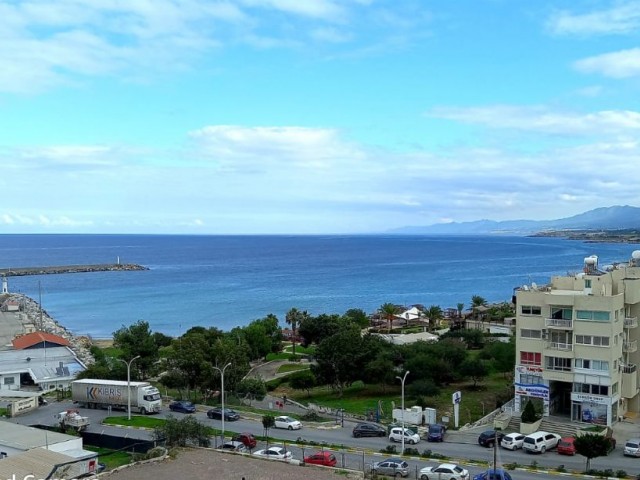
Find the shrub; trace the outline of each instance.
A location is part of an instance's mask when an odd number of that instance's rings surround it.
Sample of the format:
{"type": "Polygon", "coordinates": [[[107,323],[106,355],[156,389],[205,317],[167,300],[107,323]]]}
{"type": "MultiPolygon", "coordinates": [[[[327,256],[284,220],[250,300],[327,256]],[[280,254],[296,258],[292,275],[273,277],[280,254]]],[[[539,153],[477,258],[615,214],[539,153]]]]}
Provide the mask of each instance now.
{"type": "Polygon", "coordinates": [[[397,449],[395,445],[389,445],[379,451],[381,452],[379,453],[388,454],[397,454],[397,449]]]}
{"type": "Polygon", "coordinates": [[[420,456],[418,449],[414,448],[405,448],[405,452],[404,453],[405,455],[414,456],[420,456]]]}
{"type": "Polygon", "coordinates": [[[521,415],[521,421],[524,423],[533,423],[538,420],[538,416],[535,410],[535,408],[531,400],[528,400],[523,411],[521,415]]]}

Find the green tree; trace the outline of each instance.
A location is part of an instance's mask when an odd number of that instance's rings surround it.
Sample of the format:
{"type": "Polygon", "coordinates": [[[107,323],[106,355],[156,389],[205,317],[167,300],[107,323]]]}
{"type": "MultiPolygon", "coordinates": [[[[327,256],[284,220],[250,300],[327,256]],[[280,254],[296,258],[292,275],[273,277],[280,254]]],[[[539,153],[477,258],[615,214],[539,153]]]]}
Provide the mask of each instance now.
{"type": "Polygon", "coordinates": [[[308,311],[300,311],[296,308],[292,308],[287,312],[285,320],[287,324],[291,326],[292,334],[292,352],[295,356],[296,335],[297,331],[297,326],[306,320],[309,316],[308,311]]]}
{"type": "Polygon", "coordinates": [[[490,360],[495,371],[503,373],[503,375],[506,379],[511,373],[512,375],[515,362],[515,341],[514,337],[511,337],[509,342],[494,341],[486,344],[481,353],[481,357],[490,360]]]}
{"type": "Polygon", "coordinates": [[[361,328],[365,328],[369,326],[370,322],[369,317],[365,311],[361,309],[357,309],[353,308],[346,311],[344,316],[351,321],[356,324],[361,328]]]}
{"type": "Polygon", "coordinates": [[[247,398],[251,400],[256,400],[260,401],[263,400],[267,393],[267,389],[265,383],[262,379],[256,378],[246,378],[239,382],[236,388],[236,393],[240,396],[247,398]]]}
{"type": "Polygon", "coordinates": [[[382,318],[384,318],[388,323],[388,331],[391,332],[393,321],[400,312],[400,308],[392,303],[385,303],[379,308],[379,312],[382,318]]]}
{"type": "Polygon", "coordinates": [[[473,383],[473,389],[477,388],[477,383],[485,378],[489,374],[488,370],[484,362],[477,359],[473,359],[469,358],[464,361],[460,366],[460,372],[463,377],[472,379],[473,383]]]}
{"type": "Polygon", "coordinates": [[[586,472],[590,470],[591,459],[607,455],[613,449],[611,439],[602,435],[594,434],[589,433],[576,437],[574,441],[574,445],[577,453],[585,457],[586,457],[586,472]]]}
{"type": "Polygon", "coordinates": [[[407,390],[410,395],[417,397],[425,396],[428,397],[434,397],[440,395],[440,389],[432,380],[428,379],[424,379],[420,380],[417,380],[413,382],[408,386],[407,390]]]}
{"type": "Polygon", "coordinates": [[[173,415],[169,415],[163,424],[154,428],[154,438],[158,441],[164,441],[167,447],[184,447],[188,445],[193,445],[203,447],[208,447],[210,443],[208,429],[205,425],[197,421],[195,417],[191,416],[186,416],[180,419],[175,418],[173,415]]]}
{"type": "Polygon", "coordinates": [[[364,374],[364,380],[366,383],[377,384],[381,385],[383,389],[383,393],[386,393],[386,387],[395,383],[395,377],[396,375],[394,362],[390,357],[390,352],[385,354],[379,355],[371,361],[366,364],[364,374]]]}
{"type": "Polygon", "coordinates": [[[530,399],[526,403],[521,415],[521,419],[522,423],[532,423],[536,422],[539,418],[539,416],[535,409],[534,405],[530,399]]]}
{"type": "Polygon", "coordinates": [[[159,383],[168,389],[174,390],[178,390],[179,396],[180,398],[184,398],[183,395],[183,391],[188,385],[185,375],[180,371],[176,369],[171,369],[159,377],[159,383]]]}
{"type": "Polygon", "coordinates": [[[345,319],[335,314],[323,314],[316,316],[309,316],[303,319],[298,328],[298,334],[303,340],[303,344],[307,346],[313,343],[318,344],[324,339],[334,334],[340,328],[344,325],[351,323],[351,320],[345,319]]]}
{"type": "Polygon", "coordinates": [[[124,326],[113,333],[114,346],[122,350],[121,359],[128,361],[136,356],[140,356],[132,365],[132,372],[139,371],[141,379],[146,379],[149,371],[158,359],[158,346],[150,329],[149,323],[143,320],[139,321],[129,326],[124,326]]]}
{"type": "Polygon", "coordinates": [[[262,423],[264,430],[265,435],[263,436],[267,437],[267,446],[268,444],[269,430],[275,426],[275,418],[273,415],[267,414],[262,417],[262,423]]]}
{"type": "Polygon", "coordinates": [[[457,307],[458,317],[462,317],[462,312],[464,308],[464,303],[457,303],[457,307]]]}
{"type": "Polygon", "coordinates": [[[440,320],[445,316],[441,307],[437,305],[431,305],[425,313],[429,321],[429,329],[434,330],[438,324],[440,320]]]}
{"type": "Polygon", "coordinates": [[[306,390],[308,397],[310,397],[310,390],[317,385],[316,378],[310,370],[302,370],[294,373],[288,376],[288,381],[291,388],[298,390],[306,390]]]}

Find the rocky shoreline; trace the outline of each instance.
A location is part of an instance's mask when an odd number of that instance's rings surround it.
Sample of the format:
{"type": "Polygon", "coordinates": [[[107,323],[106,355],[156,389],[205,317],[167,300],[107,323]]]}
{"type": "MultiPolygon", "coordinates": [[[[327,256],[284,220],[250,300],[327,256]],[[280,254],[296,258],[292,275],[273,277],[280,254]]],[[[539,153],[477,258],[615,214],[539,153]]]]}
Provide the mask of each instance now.
{"type": "Polygon", "coordinates": [[[90,338],[85,336],[77,336],[61,325],[54,319],[43,309],[41,314],[40,304],[24,294],[10,293],[9,298],[19,303],[21,312],[25,314],[32,325],[39,325],[42,319],[42,331],[59,336],[69,341],[71,350],[73,350],[80,361],[85,365],[93,364],[96,361],[90,351],[92,343],[90,338]]]}
{"type": "Polygon", "coordinates": [[[126,264],[116,263],[114,264],[91,264],[79,265],[57,266],[35,267],[4,268],[0,269],[0,276],[16,276],[37,275],[52,274],[75,273],[100,272],[109,271],[136,271],[149,270],[148,268],[137,264],[126,264]]]}
{"type": "Polygon", "coordinates": [[[636,230],[556,230],[552,231],[545,231],[530,235],[532,237],[554,237],[582,241],[589,243],[640,243],[640,231],[636,230]]]}

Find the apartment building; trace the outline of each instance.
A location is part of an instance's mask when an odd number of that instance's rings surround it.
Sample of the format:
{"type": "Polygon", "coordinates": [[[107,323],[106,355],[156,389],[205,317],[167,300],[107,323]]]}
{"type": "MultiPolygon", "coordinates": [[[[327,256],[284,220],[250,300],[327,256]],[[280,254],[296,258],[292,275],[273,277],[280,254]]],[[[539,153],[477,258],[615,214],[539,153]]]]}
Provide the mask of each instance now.
{"type": "Polygon", "coordinates": [[[628,262],[599,267],[597,255],[587,257],[578,272],[552,277],[550,284],[542,286],[534,284],[522,286],[516,290],[516,322],[515,411],[521,411],[529,398],[543,407],[544,415],[564,416],[577,422],[611,425],[627,414],[640,413],[640,402],[637,366],[640,361],[638,349],[640,304],[640,250],[635,250],[628,262]]]}

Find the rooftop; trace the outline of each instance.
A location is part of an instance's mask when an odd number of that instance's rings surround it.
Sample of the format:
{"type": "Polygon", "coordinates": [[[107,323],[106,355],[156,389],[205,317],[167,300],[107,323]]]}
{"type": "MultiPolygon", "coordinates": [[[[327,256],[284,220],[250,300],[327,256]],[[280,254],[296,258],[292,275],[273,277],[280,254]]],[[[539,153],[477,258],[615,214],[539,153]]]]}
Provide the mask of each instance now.
{"type": "MultiPolygon", "coordinates": [[[[69,441],[77,439],[77,437],[56,432],[18,424],[7,421],[0,421],[0,444],[19,450],[30,450],[35,448],[69,441]]],[[[0,465],[4,465],[5,459],[0,461],[0,465]]],[[[12,478],[10,477],[3,477],[0,473],[0,478],[12,478]]],[[[41,479],[47,477],[37,477],[41,479]]]]}
{"type": "Polygon", "coordinates": [[[18,336],[11,341],[15,349],[25,349],[44,342],[53,343],[62,346],[69,346],[70,342],[64,338],[47,332],[38,331],[18,336]]]}

